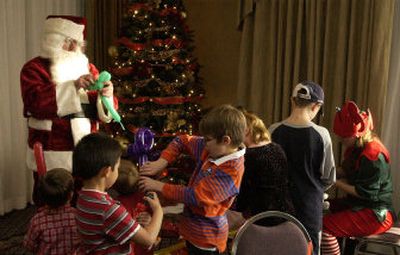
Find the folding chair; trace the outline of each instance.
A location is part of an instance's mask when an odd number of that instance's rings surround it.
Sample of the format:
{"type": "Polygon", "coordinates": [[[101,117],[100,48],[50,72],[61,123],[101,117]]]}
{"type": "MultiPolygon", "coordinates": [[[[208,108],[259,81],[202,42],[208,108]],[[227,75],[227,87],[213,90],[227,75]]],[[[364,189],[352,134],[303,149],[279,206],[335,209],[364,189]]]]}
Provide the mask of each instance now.
{"type": "Polygon", "coordinates": [[[364,237],[357,237],[356,239],[358,242],[355,249],[354,255],[386,255],[393,254],[397,255],[400,254],[398,250],[400,247],[400,222],[398,221],[387,231],[381,234],[376,235],[372,235],[364,237]],[[371,249],[371,246],[375,246],[376,249],[374,250],[371,249]],[[387,252],[391,249],[391,253],[387,252]],[[376,251],[386,249],[383,251],[376,251]]]}
{"type": "Polygon", "coordinates": [[[250,218],[241,226],[233,240],[231,251],[231,255],[257,255],[261,254],[276,255],[310,255],[312,252],[312,244],[311,239],[307,231],[301,223],[294,217],[286,213],[278,211],[267,211],[258,214],[250,218]],[[282,218],[286,221],[277,225],[271,226],[260,226],[253,223],[266,218],[282,218]]]}

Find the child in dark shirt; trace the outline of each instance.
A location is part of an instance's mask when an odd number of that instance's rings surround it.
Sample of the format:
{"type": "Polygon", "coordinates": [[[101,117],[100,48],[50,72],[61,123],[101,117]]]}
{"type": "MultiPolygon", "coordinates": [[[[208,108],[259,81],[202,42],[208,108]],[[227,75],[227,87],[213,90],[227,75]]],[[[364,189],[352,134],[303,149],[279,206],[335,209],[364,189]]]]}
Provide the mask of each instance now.
{"type": "Polygon", "coordinates": [[[289,189],[296,212],[296,216],[305,227],[309,233],[313,244],[313,255],[319,254],[319,250],[322,227],[322,220],[324,191],[330,187],[336,180],[336,174],[331,141],[329,131],[325,128],[316,124],[312,121],[319,113],[324,102],[324,93],[322,87],[317,83],[310,81],[303,81],[295,86],[291,99],[291,103],[292,109],[289,117],[282,121],[274,124],[269,129],[272,137],[272,141],[277,143],[282,147],[285,152],[288,162],[289,189]]]}
{"type": "Polygon", "coordinates": [[[248,112],[244,112],[247,124],[247,130],[244,142],[246,146],[245,161],[245,170],[239,194],[237,198],[236,210],[242,212],[244,217],[247,218],[261,212],[272,210],[276,210],[288,213],[293,215],[294,211],[291,197],[288,189],[287,164],[287,160],[284,152],[278,144],[271,142],[270,135],[262,120],[254,114],[248,112]]]}

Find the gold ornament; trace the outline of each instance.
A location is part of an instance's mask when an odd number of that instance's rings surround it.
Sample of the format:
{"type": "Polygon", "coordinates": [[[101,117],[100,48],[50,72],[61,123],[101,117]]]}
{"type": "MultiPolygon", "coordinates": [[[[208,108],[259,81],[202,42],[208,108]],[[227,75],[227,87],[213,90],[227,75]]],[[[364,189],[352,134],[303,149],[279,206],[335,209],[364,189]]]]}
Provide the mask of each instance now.
{"type": "Polygon", "coordinates": [[[113,45],[109,47],[108,50],[108,54],[112,57],[118,57],[119,53],[118,54],[118,50],[116,46],[113,45]]]}
{"type": "Polygon", "coordinates": [[[177,119],[177,124],[179,128],[185,125],[186,124],[186,120],[184,119],[179,119],[178,121],[177,119]]]}
{"type": "Polygon", "coordinates": [[[179,117],[179,113],[175,111],[170,111],[167,115],[166,125],[165,127],[165,131],[170,132],[174,132],[177,128],[177,121],[179,117]]]}

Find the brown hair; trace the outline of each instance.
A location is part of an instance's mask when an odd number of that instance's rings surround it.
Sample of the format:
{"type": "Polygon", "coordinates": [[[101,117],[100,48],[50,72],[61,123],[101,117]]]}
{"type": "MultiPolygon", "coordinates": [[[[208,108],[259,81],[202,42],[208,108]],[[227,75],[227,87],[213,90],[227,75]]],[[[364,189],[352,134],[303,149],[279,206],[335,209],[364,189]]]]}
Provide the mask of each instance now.
{"type": "Polygon", "coordinates": [[[67,203],[71,197],[74,187],[73,178],[71,174],[68,170],[60,168],[57,168],[50,170],[40,179],[39,186],[39,193],[44,203],[50,207],[55,208],[59,207],[67,203]]]}
{"type": "Polygon", "coordinates": [[[300,108],[304,108],[310,105],[315,104],[320,104],[316,102],[315,102],[300,98],[296,97],[292,97],[294,103],[296,107],[300,108]]]}
{"type": "Polygon", "coordinates": [[[252,113],[244,111],[244,115],[246,118],[247,128],[248,128],[253,141],[253,142],[257,144],[264,141],[270,142],[271,141],[270,134],[266,127],[264,123],[259,117],[252,113]]]}
{"type": "Polygon", "coordinates": [[[122,159],[121,158],[120,165],[120,166],[118,170],[119,171],[117,180],[116,181],[113,186],[114,189],[120,194],[129,194],[135,192],[137,189],[137,183],[139,178],[139,174],[137,166],[132,162],[128,160],[122,159]]]}
{"type": "Polygon", "coordinates": [[[214,138],[221,143],[224,136],[229,136],[231,139],[233,147],[239,147],[243,143],[245,135],[246,127],[246,121],[245,117],[241,111],[230,105],[221,105],[214,108],[203,117],[199,124],[200,128],[200,133],[204,136],[208,135],[214,138]]]}
{"type": "Polygon", "coordinates": [[[120,158],[122,154],[122,149],[119,143],[108,135],[100,133],[91,133],[91,134],[84,136],[78,143],[74,149],[73,154],[73,168],[72,172],[74,176],[79,178],[83,180],[88,180],[98,175],[103,168],[108,167],[114,168],[120,158]]]}

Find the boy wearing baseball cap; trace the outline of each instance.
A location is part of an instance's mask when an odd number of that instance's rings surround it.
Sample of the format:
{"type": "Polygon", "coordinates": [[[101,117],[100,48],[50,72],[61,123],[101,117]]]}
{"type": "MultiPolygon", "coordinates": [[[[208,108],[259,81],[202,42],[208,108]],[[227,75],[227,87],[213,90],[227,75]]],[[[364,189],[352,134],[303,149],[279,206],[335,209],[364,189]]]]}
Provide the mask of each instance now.
{"type": "Polygon", "coordinates": [[[305,81],[296,85],[291,98],[292,110],[290,116],[286,119],[270,126],[269,130],[273,141],[281,145],[285,152],[288,160],[288,167],[289,187],[293,202],[296,212],[296,216],[306,228],[310,235],[313,243],[313,254],[319,254],[319,248],[322,225],[323,199],[324,191],[334,183],[336,178],[332,146],[330,135],[327,129],[312,122],[320,111],[324,101],[324,92],[320,85],[311,81],[305,81]]]}

